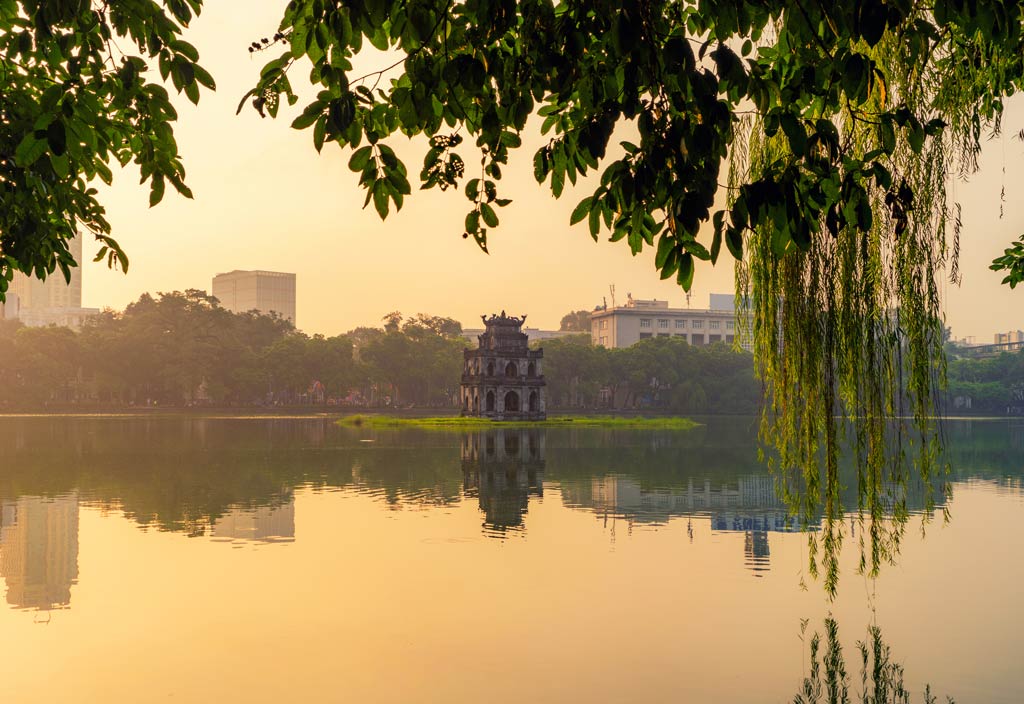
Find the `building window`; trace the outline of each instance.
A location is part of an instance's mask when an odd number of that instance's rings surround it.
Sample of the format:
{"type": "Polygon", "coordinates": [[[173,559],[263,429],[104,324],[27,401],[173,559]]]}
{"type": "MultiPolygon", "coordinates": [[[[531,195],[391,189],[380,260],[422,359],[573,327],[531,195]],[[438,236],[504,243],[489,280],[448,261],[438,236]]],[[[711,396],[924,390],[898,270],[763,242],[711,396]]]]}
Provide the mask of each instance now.
{"type": "Polygon", "coordinates": [[[666,319],[659,319],[658,322],[658,327],[663,329],[668,328],[668,320],[666,319]]]}
{"type": "Polygon", "coordinates": [[[721,342],[722,336],[719,334],[713,334],[709,335],[709,343],[721,342]]]}
{"type": "Polygon", "coordinates": [[[699,346],[704,344],[704,334],[691,334],[691,344],[699,346]]]}
{"type": "Polygon", "coordinates": [[[599,329],[602,330],[606,330],[608,327],[608,320],[606,319],[602,319],[599,323],[599,329]]]}
{"type": "Polygon", "coordinates": [[[651,326],[651,320],[649,319],[641,319],[640,322],[640,327],[643,328],[650,328],[651,326]]]}
{"type": "Polygon", "coordinates": [[[719,329],[720,327],[720,321],[714,320],[713,320],[709,322],[709,328],[712,329],[719,329]]]}
{"type": "Polygon", "coordinates": [[[600,337],[599,338],[599,344],[602,346],[607,346],[608,340],[607,336],[602,336],[600,337]]]}
{"type": "Polygon", "coordinates": [[[672,336],[668,333],[658,333],[658,337],[661,338],[667,338],[672,336]]]}
{"type": "Polygon", "coordinates": [[[732,335],[726,335],[726,342],[730,344],[734,342],[734,336],[732,335]]]}
{"type": "Polygon", "coordinates": [[[648,339],[652,337],[652,333],[640,333],[639,336],[640,339],[648,339]]]}
{"type": "Polygon", "coordinates": [[[726,329],[729,330],[733,330],[735,327],[735,322],[736,321],[730,320],[726,322],[726,329]]]}
{"type": "Polygon", "coordinates": [[[677,329],[681,329],[686,327],[686,320],[684,319],[677,319],[675,322],[675,326],[677,329]]]}
{"type": "Polygon", "coordinates": [[[692,321],[692,327],[695,329],[702,329],[703,327],[703,321],[701,320],[696,320],[692,321]]]}

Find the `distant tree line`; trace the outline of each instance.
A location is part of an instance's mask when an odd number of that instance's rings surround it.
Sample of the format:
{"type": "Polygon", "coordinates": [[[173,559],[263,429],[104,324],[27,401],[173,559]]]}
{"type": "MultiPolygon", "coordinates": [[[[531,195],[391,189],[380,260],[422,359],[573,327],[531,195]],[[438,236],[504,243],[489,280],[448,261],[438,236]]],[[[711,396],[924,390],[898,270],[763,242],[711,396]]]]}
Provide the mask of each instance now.
{"type": "MultiPolygon", "coordinates": [[[[992,357],[983,358],[951,357],[947,370],[948,383],[947,400],[947,413],[1024,415],[1024,349],[1013,352],[1004,352],[992,357]]],[[[956,347],[946,349],[954,355],[959,353],[956,347]]]]}
{"type": "Polygon", "coordinates": [[[761,387],[754,374],[752,355],[724,343],[717,343],[707,346],[693,346],[678,338],[648,338],[626,348],[609,348],[591,345],[590,334],[580,334],[543,342],[545,375],[548,385],[548,405],[560,408],[646,408],[672,412],[722,414],[752,414],[757,411],[761,397],[761,387]]]}
{"type": "MultiPolygon", "coordinates": [[[[0,409],[31,409],[69,405],[181,407],[195,405],[231,406],[334,405],[377,407],[457,407],[464,349],[476,344],[463,338],[461,324],[452,318],[422,315],[407,317],[396,311],[385,316],[380,327],[361,327],[333,337],[303,334],[279,317],[227,311],[202,290],[143,295],[122,312],[107,311],[89,320],[80,332],[61,327],[27,328],[14,321],[0,321],[0,409]]],[[[677,338],[651,338],[621,350],[593,346],[587,333],[544,341],[544,368],[550,409],[634,409],[694,414],[753,414],[761,401],[762,389],[754,373],[752,355],[726,345],[692,346],[677,338]]],[[[953,412],[1003,414],[1024,412],[1024,351],[986,359],[950,359],[947,411],[953,412]]],[[[565,317],[583,327],[585,317],[578,310],[565,317]]]]}
{"type": "Polygon", "coordinates": [[[401,404],[448,405],[457,397],[464,341],[458,321],[421,315],[407,320],[395,312],[386,317],[384,328],[359,328],[341,336],[304,335],[280,317],[227,311],[203,291],[191,290],[142,297],[121,312],[106,311],[88,321],[80,332],[58,327],[27,328],[14,321],[0,322],[0,407],[28,407],[80,403],[128,406],[171,406],[204,405],[237,406],[339,403],[370,405],[401,404]]]}

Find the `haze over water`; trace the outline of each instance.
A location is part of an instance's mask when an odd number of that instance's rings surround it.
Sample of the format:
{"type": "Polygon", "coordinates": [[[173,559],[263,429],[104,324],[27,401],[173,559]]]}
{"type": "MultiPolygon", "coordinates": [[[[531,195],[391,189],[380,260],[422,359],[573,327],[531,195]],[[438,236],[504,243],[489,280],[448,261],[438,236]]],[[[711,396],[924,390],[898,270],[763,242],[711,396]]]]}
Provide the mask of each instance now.
{"type": "MultiPolygon", "coordinates": [[[[342,429],[325,419],[48,418],[0,417],[0,578],[0,700],[13,702],[194,701],[553,702],[789,702],[813,673],[810,641],[834,619],[854,700],[861,689],[858,645],[875,625],[917,702],[927,682],[943,702],[1017,702],[1024,696],[1018,665],[1024,642],[1019,597],[1024,571],[1024,428],[1019,421],[950,422],[948,454],[953,466],[948,524],[937,512],[921,534],[922,516],[911,517],[898,561],[873,581],[857,574],[859,528],[848,518],[838,595],[833,603],[807,569],[807,537],[785,513],[757,456],[752,419],[717,419],[691,432],[533,429],[475,433],[342,429]]],[[[924,507],[924,489],[910,486],[907,503],[913,512],[924,507]]],[[[853,489],[845,490],[844,505],[854,507],[853,489]]]]}

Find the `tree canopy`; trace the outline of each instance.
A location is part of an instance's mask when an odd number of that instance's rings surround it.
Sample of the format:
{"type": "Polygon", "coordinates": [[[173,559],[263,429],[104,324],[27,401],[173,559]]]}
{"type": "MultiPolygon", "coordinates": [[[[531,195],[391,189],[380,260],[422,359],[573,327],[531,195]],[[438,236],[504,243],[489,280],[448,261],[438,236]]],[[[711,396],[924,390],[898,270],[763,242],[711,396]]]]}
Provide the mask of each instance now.
{"type": "MultiPolygon", "coordinates": [[[[845,435],[859,465],[859,507],[873,534],[883,530],[882,480],[906,481],[908,455],[926,480],[937,471],[938,433],[934,418],[945,375],[938,277],[959,278],[959,207],[946,201],[949,176],[975,171],[983,139],[1000,128],[1004,100],[1024,82],[1024,16],[1020,2],[865,0],[841,2],[710,0],[680,1],[419,0],[415,2],[292,0],[267,51],[282,52],[268,62],[248,98],[259,113],[275,115],[282,98],[295,103],[296,68],[320,91],[291,126],[310,130],[317,151],[333,143],[352,150],[349,164],[382,219],[412,193],[407,168],[387,142],[398,135],[427,137],[420,187],[461,190],[470,202],[464,233],[486,251],[488,230],[499,225],[501,172],[529,129],[550,137],[533,157],[534,176],[557,197],[582,176],[599,171],[599,184],[574,208],[571,223],[586,221],[591,235],[625,242],[633,254],[652,246],[661,275],[690,290],[697,260],[717,262],[724,247],[736,262],[738,300],[750,308],[757,371],[766,385],[762,436],[774,449],[768,460],[800,487],[792,507],[809,514],[823,501],[830,521],[840,515],[838,459],[845,435]],[[350,59],[368,45],[387,54],[380,70],[355,77],[350,59]]],[[[1015,284],[1024,250],[1013,247],[992,265],[1015,284]]],[[[840,530],[823,534],[828,584],[834,584],[840,530]]],[[[884,557],[872,550],[870,570],[884,557]]]]}
{"type": "Polygon", "coordinates": [[[193,103],[198,103],[201,88],[215,89],[214,78],[198,64],[198,50],[180,37],[183,29],[200,10],[202,0],[167,0],[163,3],[114,0],[100,3],[87,0],[0,0],[0,271],[0,302],[16,270],[42,279],[59,269],[67,279],[76,263],[67,246],[77,233],[90,232],[102,243],[96,260],[107,259],[109,265],[127,269],[128,257],[114,239],[94,182],[112,183],[112,163],[138,165],[142,183],[150,183],[150,205],[162,200],[167,184],[186,197],[191,197],[172,128],[178,116],[165,87],[149,79],[151,68],[193,103]]]}

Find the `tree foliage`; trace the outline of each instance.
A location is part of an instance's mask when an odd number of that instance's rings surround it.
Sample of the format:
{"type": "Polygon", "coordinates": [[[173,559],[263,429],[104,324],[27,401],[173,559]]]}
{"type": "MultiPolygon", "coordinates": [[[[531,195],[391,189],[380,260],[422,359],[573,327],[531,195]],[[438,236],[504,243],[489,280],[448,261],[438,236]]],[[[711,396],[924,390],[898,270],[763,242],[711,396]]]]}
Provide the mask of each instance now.
{"type": "Polygon", "coordinates": [[[588,310],[572,311],[563,316],[560,322],[559,330],[586,333],[590,334],[591,324],[591,312],[588,310]]]}
{"type": "MultiPolygon", "coordinates": [[[[938,469],[935,412],[944,375],[937,279],[948,269],[957,277],[959,216],[948,234],[947,176],[974,172],[983,138],[999,130],[1004,100],[1024,82],[1024,13],[1016,0],[985,3],[863,0],[835,3],[793,1],[604,1],[420,0],[416,2],[292,0],[279,27],[280,56],[268,62],[251,96],[257,110],[284,95],[294,100],[290,77],[309,60],[309,81],[321,90],[292,126],[310,130],[317,150],[332,142],[354,150],[350,164],[382,217],[411,193],[406,167],[387,143],[394,135],[423,136],[429,140],[421,174],[422,188],[461,189],[470,202],[464,233],[486,250],[488,230],[497,226],[501,172],[531,127],[550,138],[533,156],[534,176],[558,197],[583,175],[600,173],[595,190],[577,204],[570,219],[637,252],[654,247],[656,268],[689,291],[698,260],[717,261],[724,247],[737,263],[737,294],[751,307],[757,368],[767,393],[762,431],[777,470],[800,479],[792,508],[811,512],[824,500],[831,517],[838,517],[838,458],[846,431],[858,462],[862,516],[880,531],[883,476],[903,481],[910,457],[926,479],[938,469]],[[354,77],[350,59],[367,45],[389,54],[382,70],[354,77]]],[[[838,545],[843,531],[823,538],[838,545]]]]}
{"type": "Polygon", "coordinates": [[[83,230],[93,233],[102,245],[96,258],[126,270],[129,259],[113,237],[93,182],[112,183],[111,163],[137,165],[142,182],[150,185],[150,206],[160,202],[168,184],[181,194],[191,198],[172,129],[177,113],[164,86],[149,79],[152,70],[195,104],[200,98],[200,88],[214,89],[214,79],[198,63],[198,51],[181,37],[182,31],[200,10],[202,0],[166,0],[162,3],[115,0],[99,3],[86,0],[0,0],[0,279],[0,302],[16,270],[42,279],[59,269],[67,280],[75,263],[67,242],[83,230]]]}

